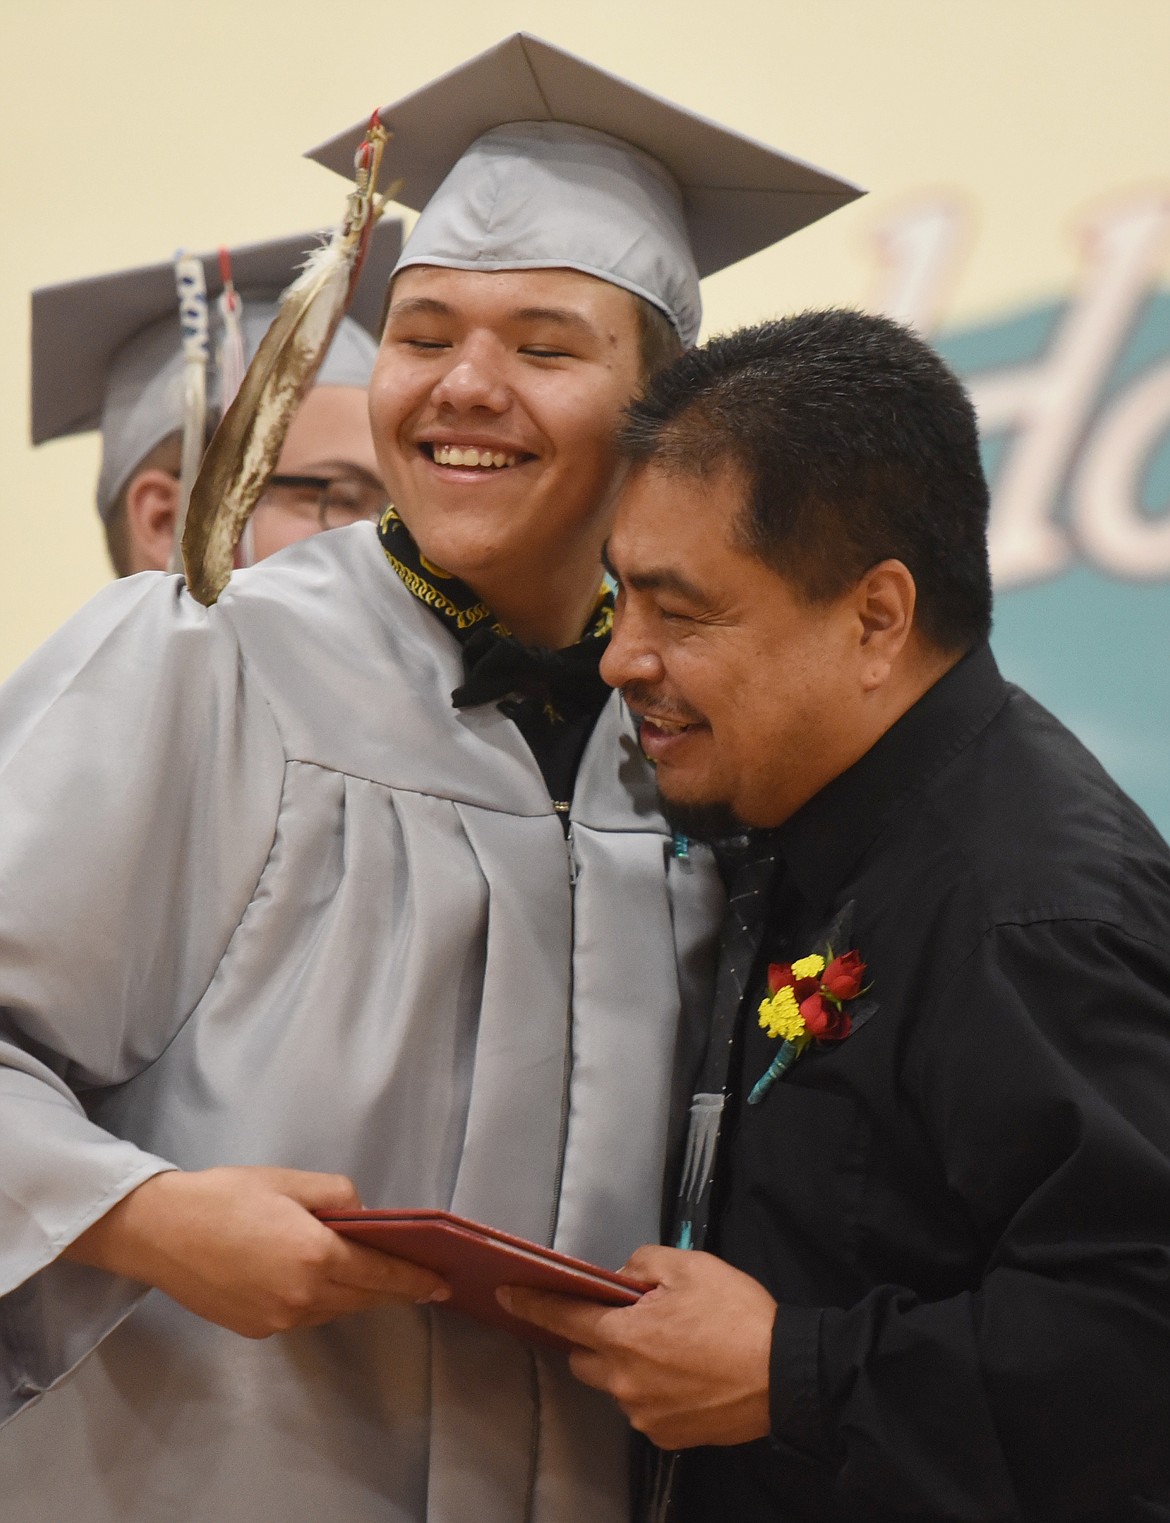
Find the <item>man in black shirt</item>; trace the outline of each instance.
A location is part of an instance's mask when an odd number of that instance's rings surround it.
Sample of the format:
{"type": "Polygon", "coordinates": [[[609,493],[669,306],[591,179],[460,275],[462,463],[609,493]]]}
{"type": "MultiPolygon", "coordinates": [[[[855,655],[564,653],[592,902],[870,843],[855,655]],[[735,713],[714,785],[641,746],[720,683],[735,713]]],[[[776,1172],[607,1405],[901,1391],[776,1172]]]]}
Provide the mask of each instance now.
{"type": "Polygon", "coordinates": [[[973,413],[959,383],[921,341],[886,320],[844,312],[807,315],[718,340],[674,365],[633,411],[626,438],[633,465],[609,549],[619,588],[616,634],[602,670],[624,690],[679,830],[719,836],[757,826],[728,857],[733,916],[674,1240],[709,1252],[643,1248],[628,1269],[657,1286],[633,1309],[613,1311],[514,1292],[515,1307],[574,1339],[576,1374],[610,1393],[655,1444],[682,1452],[673,1473],[673,1517],[685,1520],[1170,1520],[1170,852],[1148,821],[1059,722],[1000,676],[991,653],[986,499],[973,413]]]}

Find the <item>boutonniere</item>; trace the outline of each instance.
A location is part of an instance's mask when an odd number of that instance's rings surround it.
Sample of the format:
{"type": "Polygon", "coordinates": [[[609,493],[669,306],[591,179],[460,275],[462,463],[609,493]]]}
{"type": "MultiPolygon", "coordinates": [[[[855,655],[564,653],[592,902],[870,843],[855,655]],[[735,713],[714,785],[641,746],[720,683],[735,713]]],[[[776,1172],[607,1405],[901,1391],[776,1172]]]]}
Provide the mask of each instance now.
{"type": "Polygon", "coordinates": [[[861,999],[870,987],[864,984],[866,965],[857,949],[839,952],[834,949],[847,943],[853,905],[850,901],[819,940],[815,950],[789,964],[770,964],[768,971],[768,994],[758,1006],[759,1026],[782,1044],[771,1064],[748,1096],[748,1104],[759,1104],[773,1084],[813,1040],[824,1043],[844,1040],[878,1008],[875,1001],[861,999]]]}

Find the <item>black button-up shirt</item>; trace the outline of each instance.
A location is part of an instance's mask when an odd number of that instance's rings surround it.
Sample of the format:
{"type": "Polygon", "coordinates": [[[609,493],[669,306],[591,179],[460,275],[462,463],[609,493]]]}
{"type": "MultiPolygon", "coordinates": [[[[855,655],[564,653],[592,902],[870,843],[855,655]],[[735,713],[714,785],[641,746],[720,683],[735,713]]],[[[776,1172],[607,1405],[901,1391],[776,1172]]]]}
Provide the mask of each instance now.
{"type": "Polygon", "coordinates": [[[864,756],[775,833],[780,855],[758,977],[744,1004],[709,1247],[762,1282],[779,1301],[772,1348],[773,1438],[737,1448],[693,1450],[683,1457],[675,1495],[682,1520],[862,1520],[1170,1519],[1170,852],[1152,826],[1060,723],[1000,677],[989,649],[981,646],[952,669],[864,756]],[[765,963],[805,956],[842,905],[853,902],[851,943],[864,960],[874,1013],[843,1041],[811,1045],[757,1105],[744,1103],[778,1046],[755,1022],[765,963]]]}

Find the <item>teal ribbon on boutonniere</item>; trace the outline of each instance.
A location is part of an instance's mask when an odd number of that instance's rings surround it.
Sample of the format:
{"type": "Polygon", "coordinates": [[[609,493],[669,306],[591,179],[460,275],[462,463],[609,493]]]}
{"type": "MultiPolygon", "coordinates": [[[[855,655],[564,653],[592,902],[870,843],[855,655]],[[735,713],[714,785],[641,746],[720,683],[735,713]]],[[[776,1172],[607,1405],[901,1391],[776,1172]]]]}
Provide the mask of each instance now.
{"type": "Polygon", "coordinates": [[[863,998],[870,986],[864,984],[866,965],[857,950],[837,951],[851,940],[853,902],[847,903],[815,943],[813,951],[789,964],[770,964],[768,971],[768,994],[758,1007],[759,1025],[770,1037],[781,1039],[781,1045],[769,1067],[748,1095],[748,1105],[760,1104],[776,1080],[784,1074],[812,1041],[824,1044],[840,1042],[856,1031],[877,1009],[876,1001],[863,998]]]}

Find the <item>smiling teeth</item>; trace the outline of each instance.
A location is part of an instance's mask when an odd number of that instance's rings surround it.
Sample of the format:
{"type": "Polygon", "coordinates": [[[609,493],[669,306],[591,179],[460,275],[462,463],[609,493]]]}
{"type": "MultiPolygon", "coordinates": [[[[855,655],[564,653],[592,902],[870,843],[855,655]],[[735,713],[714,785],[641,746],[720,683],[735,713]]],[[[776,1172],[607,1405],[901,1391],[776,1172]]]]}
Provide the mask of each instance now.
{"type": "Polygon", "coordinates": [[[518,457],[513,454],[471,447],[463,448],[447,445],[434,445],[434,459],[437,464],[449,466],[499,469],[516,466],[518,457]]]}

